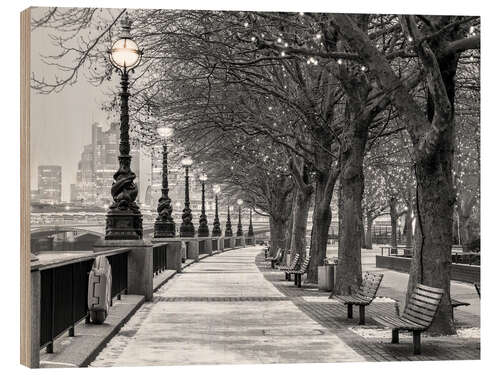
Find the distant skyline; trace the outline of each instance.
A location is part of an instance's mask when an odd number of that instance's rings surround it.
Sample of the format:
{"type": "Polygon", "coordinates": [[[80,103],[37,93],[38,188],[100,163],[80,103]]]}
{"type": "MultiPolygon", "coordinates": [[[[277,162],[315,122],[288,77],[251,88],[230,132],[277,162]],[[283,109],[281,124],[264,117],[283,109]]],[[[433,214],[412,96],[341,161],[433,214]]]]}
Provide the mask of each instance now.
{"type": "MultiPolygon", "coordinates": [[[[119,79],[115,77],[110,82],[105,81],[102,87],[95,87],[86,81],[82,73],[78,82],[71,86],[64,88],[61,92],[44,95],[31,90],[31,190],[37,189],[37,169],[39,165],[60,165],[62,169],[62,201],[70,201],[70,185],[76,181],[76,173],[83,146],[91,142],[91,127],[93,122],[98,122],[107,128],[113,119],[108,119],[106,114],[100,108],[105,99],[104,90],[111,88],[118,87],[119,79]]],[[[31,32],[31,70],[48,81],[52,81],[57,70],[43,63],[40,54],[48,55],[54,52],[54,48],[51,44],[47,29],[37,29],[31,32]]],[[[33,17],[38,17],[40,10],[33,8],[33,17]]]]}

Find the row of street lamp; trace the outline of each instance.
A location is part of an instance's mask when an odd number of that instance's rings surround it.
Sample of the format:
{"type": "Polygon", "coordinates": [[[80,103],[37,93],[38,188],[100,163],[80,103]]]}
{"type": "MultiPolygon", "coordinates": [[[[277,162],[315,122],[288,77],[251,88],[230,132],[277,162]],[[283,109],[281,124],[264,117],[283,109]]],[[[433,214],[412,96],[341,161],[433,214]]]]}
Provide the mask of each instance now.
{"type": "MultiPolygon", "coordinates": [[[[110,61],[121,76],[121,101],[119,158],[119,170],[113,175],[114,181],[111,190],[113,201],[107,213],[105,240],[141,240],[143,235],[142,222],[142,215],[135,201],[138,191],[137,187],[134,182],[135,174],[130,170],[131,158],[130,153],[129,128],[128,99],[130,95],[128,91],[129,79],[128,75],[138,66],[142,58],[142,52],[138,47],[137,43],[132,40],[130,35],[131,23],[127,15],[121,22],[122,32],[120,39],[113,44],[109,54],[110,61]]],[[[172,202],[168,195],[169,191],[168,182],[168,139],[173,135],[173,129],[168,127],[159,127],[158,132],[163,141],[162,192],[157,208],[158,216],[154,225],[154,238],[168,238],[175,237],[175,223],[172,216],[172,202]]],[[[190,157],[186,157],[181,160],[181,164],[185,167],[185,203],[182,215],[182,221],[179,231],[181,237],[195,237],[195,230],[192,219],[189,196],[189,168],[194,163],[190,157]]],[[[207,177],[205,173],[200,176],[202,186],[202,207],[198,230],[198,237],[209,237],[209,231],[205,208],[205,184],[207,177]]],[[[215,216],[212,231],[212,236],[217,237],[222,236],[218,214],[218,195],[220,191],[220,185],[214,185],[215,199],[215,216]]],[[[238,217],[237,236],[243,236],[241,220],[241,210],[242,200],[238,199],[238,217]]],[[[230,210],[229,205],[225,231],[225,236],[230,238],[233,234],[230,218],[230,210]]],[[[250,218],[248,236],[253,236],[252,215],[250,210],[250,218]]]]}

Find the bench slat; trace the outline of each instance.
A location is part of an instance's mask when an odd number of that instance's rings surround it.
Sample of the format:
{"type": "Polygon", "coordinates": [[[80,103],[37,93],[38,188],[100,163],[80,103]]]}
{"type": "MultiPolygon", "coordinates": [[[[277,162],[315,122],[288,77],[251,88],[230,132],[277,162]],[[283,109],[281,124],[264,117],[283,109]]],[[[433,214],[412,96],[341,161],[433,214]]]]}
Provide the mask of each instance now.
{"type": "Polygon", "coordinates": [[[415,292],[417,294],[421,296],[436,300],[439,300],[441,297],[441,295],[436,293],[428,292],[424,290],[417,289],[415,292]]]}
{"type": "Polygon", "coordinates": [[[436,299],[430,298],[423,296],[421,296],[415,293],[413,293],[411,297],[413,299],[417,300],[421,302],[429,305],[432,306],[438,305],[440,301],[440,299],[436,299]]]}
{"type": "Polygon", "coordinates": [[[422,284],[418,283],[416,288],[418,288],[426,291],[431,292],[442,295],[443,294],[443,290],[439,288],[432,287],[422,284]]]}
{"type": "Polygon", "coordinates": [[[404,314],[403,312],[402,318],[404,318],[414,322],[423,326],[428,326],[432,323],[433,317],[429,317],[423,314],[421,314],[410,309],[405,309],[404,314]]]}

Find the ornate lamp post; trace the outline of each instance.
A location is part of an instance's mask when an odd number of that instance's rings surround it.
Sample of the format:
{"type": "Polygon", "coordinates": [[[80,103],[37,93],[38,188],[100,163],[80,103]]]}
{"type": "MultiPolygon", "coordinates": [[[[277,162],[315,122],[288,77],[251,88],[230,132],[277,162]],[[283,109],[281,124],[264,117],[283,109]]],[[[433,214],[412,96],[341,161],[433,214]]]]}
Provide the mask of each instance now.
{"type": "Polygon", "coordinates": [[[186,157],[181,160],[181,164],[185,167],[185,206],[183,210],[182,217],[182,223],[180,227],[180,237],[195,237],[195,231],[194,226],[192,222],[192,216],[190,207],[189,194],[189,167],[193,164],[193,160],[189,157],[186,157]]]}
{"type": "Polygon", "coordinates": [[[138,194],[138,190],[134,180],[136,176],[130,169],[131,161],[130,151],[129,130],[128,97],[129,73],[133,72],[140,62],[142,57],[142,52],[130,37],[131,22],[127,16],[121,21],[122,33],[119,40],[113,43],[109,56],[111,62],[121,76],[121,112],[120,119],[119,168],[113,177],[114,182],[111,188],[111,194],[114,202],[109,206],[106,219],[105,240],[133,240],[142,239],[143,232],[142,227],[142,215],[138,206],[135,201],[138,194]]]}
{"type": "Polygon", "coordinates": [[[252,210],[250,207],[250,211],[249,226],[247,235],[248,237],[252,237],[254,236],[252,220],[252,210]]]}
{"type": "Polygon", "coordinates": [[[227,217],[225,232],[225,237],[231,237],[233,236],[232,227],[230,219],[230,207],[228,204],[227,217]]]}
{"type": "Polygon", "coordinates": [[[175,237],[175,223],[172,217],[172,210],[171,201],[168,195],[169,191],[168,182],[168,150],[167,146],[168,139],[173,133],[173,129],[169,127],[161,127],[157,130],[163,141],[163,153],[162,176],[162,194],[159,200],[157,209],[158,215],[154,225],[154,238],[171,237],[175,237]]]}
{"type": "Polygon", "coordinates": [[[237,201],[238,207],[238,219],[237,230],[237,234],[235,234],[239,237],[243,236],[243,231],[241,221],[241,205],[243,204],[243,200],[242,199],[238,199],[237,201]]]}
{"type": "Polygon", "coordinates": [[[200,175],[199,180],[201,181],[202,187],[202,204],[201,213],[199,221],[198,233],[198,237],[208,237],[209,235],[209,229],[207,224],[207,220],[205,212],[205,183],[207,179],[207,175],[203,173],[203,174],[200,175]]]}
{"type": "Polygon", "coordinates": [[[222,233],[221,232],[220,224],[218,214],[218,195],[220,192],[220,186],[216,184],[213,188],[213,189],[215,196],[215,216],[213,224],[212,236],[215,237],[220,237],[222,233]]]}

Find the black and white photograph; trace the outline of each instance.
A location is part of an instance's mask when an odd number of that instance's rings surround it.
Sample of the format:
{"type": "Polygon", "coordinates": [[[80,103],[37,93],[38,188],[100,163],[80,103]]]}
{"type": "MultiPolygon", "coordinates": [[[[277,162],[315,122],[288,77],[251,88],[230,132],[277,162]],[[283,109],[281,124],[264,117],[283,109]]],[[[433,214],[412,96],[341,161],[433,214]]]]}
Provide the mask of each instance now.
{"type": "Polygon", "coordinates": [[[452,361],[481,360],[481,126],[481,14],[415,14],[359,12],[301,11],[170,9],[166,9],[57,7],[31,7],[21,14],[21,122],[21,241],[27,304],[21,312],[21,362],[30,368],[288,364],[355,362],[452,361]]]}

